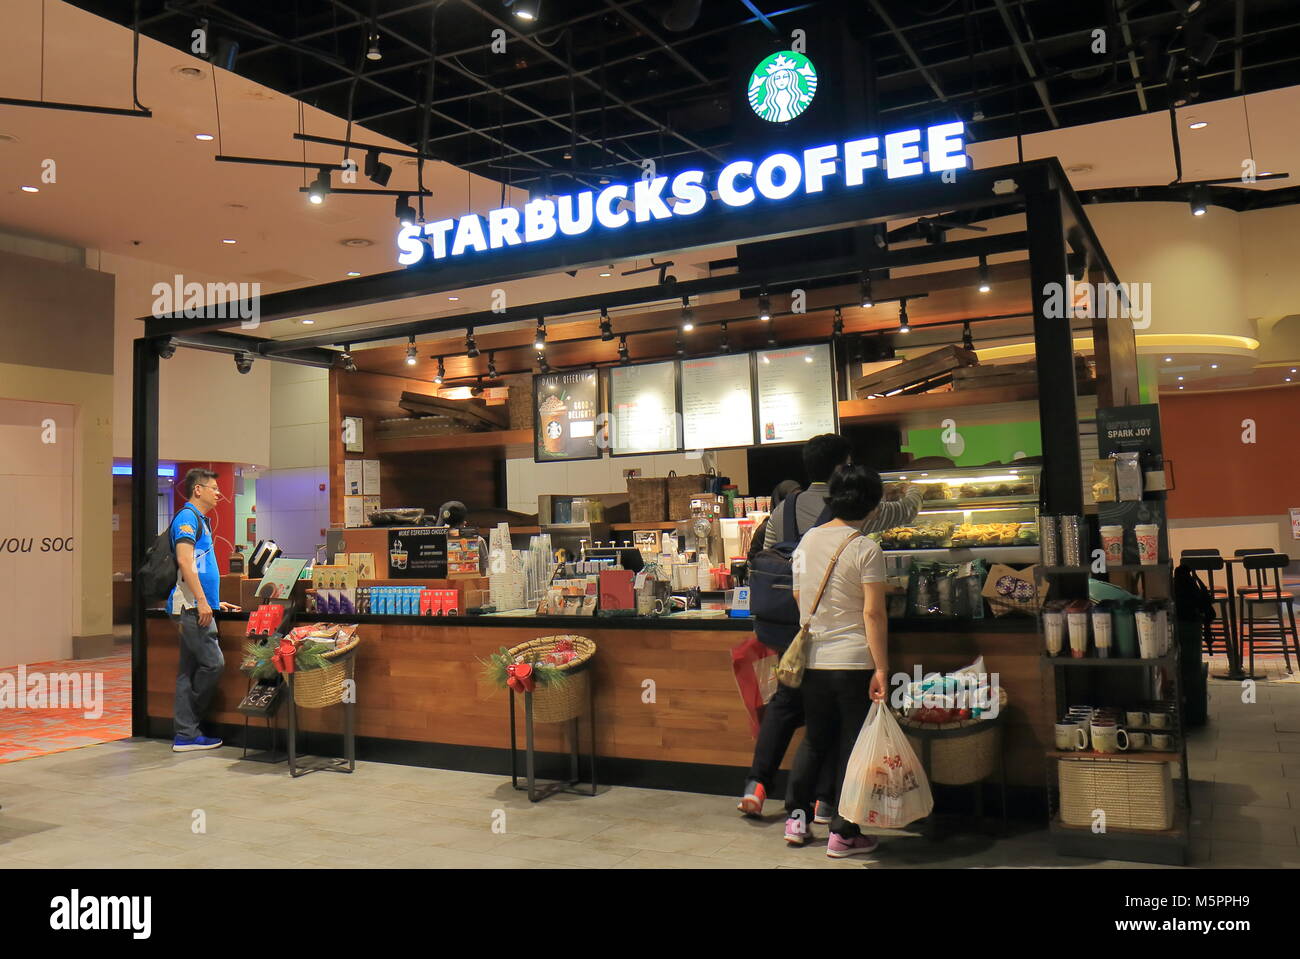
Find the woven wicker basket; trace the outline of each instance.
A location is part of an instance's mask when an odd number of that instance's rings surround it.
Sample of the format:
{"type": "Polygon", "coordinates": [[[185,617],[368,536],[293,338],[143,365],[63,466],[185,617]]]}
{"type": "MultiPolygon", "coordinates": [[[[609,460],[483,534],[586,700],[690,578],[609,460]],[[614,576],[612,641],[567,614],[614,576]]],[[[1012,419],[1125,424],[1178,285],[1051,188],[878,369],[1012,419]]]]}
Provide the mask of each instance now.
{"type": "MultiPolygon", "coordinates": [[[[930,739],[930,782],[947,785],[964,785],[980,782],[992,776],[998,771],[1001,746],[1001,724],[993,720],[980,720],[974,719],[939,725],[918,723],[905,717],[900,717],[899,722],[918,758],[923,757],[923,745],[920,737],[911,733],[914,729],[943,730],[971,729],[968,734],[937,736],[930,739]]],[[[1005,689],[999,688],[1000,710],[1006,708],[1007,696],[1005,689]]]]}
{"type": "Polygon", "coordinates": [[[706,489],[709,478],[706,474],[694,474],[679,476],[670,474],[666,479],[667,520],[673,521],[684,520],[690,518],[690,500],[706,489]]]}
{"type": "Polygon", "coordinates": [[[659,523],[667,520],[667,484],[665,479],[660,477],[650,478],[627,478],[626,483],[629,496],[630,520],[634,523],[659,523]]]}
{"type": "Polygon", "coordinates": [[[1161,831],[1172,828],[1175,808],[1170,763],[1105,760],[1072,760],[1058,761],[1061,821],[1066,825],[1087,826],[1094,822],[1094,809],[1105,811],[1107,827],[1161,831]]]}
{"type": "Polygon", "coordinates": [[[328,665],[320,668],[297,671],[293,674],[294,699],[297,706],[305,708],[323,708],[342,703],[346,680],[354,677],[354,651],[360,641],[359,629],[346,645],[322,654],[322,658],[330,661],[328,665]]]}
{"type": "Polygon", "coordinates": [[[596,650],[596,644],[587,637],[572,635],[556,635],[533,639],[510,649],[509,654],[516,658],[523,654],[532,653],[543,656],[552,651],[560,640],[569,640],[577,655],[570,663],[556,667],[565,673],[566,681],[554,687],[539,687],[532,693],[534,722],[562,722],[578,717],[588,700],[589,666],[596,650]]]}

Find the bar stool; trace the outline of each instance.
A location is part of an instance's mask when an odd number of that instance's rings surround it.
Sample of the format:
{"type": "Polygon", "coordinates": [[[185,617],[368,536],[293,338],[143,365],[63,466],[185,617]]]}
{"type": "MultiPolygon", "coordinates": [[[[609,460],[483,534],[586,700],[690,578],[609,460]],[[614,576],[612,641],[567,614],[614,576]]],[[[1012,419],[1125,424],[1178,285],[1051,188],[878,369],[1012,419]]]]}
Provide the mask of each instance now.
{"type": "MultiPolygon", "coordinates": [[[[1243,554],[1243,565],[1248,571],[1254,571],[1259,584],[1258,594],[1242,594],[1243,615],[1242,642],[1250,641],[1250,674],[1253,674],[1253,662],[1257,644],[1263,639],[1263,645],[1273,648],[1280,647],[1285,659],[1288,673],[1292,672],[1287,640],[1290,636],[1290,650],[1294,651],[1300,666],[1300,635],[1297,630],[1294,608],[1294,594],[1282,590],[1281,571],[1290,564],[1290,558],[1285,554],[1269,552],[1261,554],[1243,554]],[[1257,625],[1255,612],[1258,607],[1273,608],[1276,612],[1276,626],[1257,625]]],[[[1275,622],[1272,618],[1266,618],[1264,624],[1275,622]]]]}
{"type": "MultiPolygon", "coordinates": [[[[1247,594],[1260,592],[1262,578],[1258,571],[1253,571],[1246,567],[1247,585],[1237,589],[1238,596],[1243,596],[1247,594]]],[[[1244,548],[1234,550],[1234,556],[1240,558],[1252,555],[1272,554],[1274,550],[1270,548],[1244,548]]]]}
{"type": "Polygon", "coordinates": [[[1184,550],[1180,555],[1180,564],[1193,571],[1193,575],[1209,590],[1216,616],[1215,621],[1206,623],[1203,635],[1206,654],[1213,657],[1215,640],[1220,641],[1226,654],[1230,641],[1228,605],[1231,601],[1226,588],[1215,587],[1214,573],[1224,569],[1225,562],[1217,550],[1184,550]],[[1201,579],[1200,573],[1205,573],[1205,580],[1201,579]]]}

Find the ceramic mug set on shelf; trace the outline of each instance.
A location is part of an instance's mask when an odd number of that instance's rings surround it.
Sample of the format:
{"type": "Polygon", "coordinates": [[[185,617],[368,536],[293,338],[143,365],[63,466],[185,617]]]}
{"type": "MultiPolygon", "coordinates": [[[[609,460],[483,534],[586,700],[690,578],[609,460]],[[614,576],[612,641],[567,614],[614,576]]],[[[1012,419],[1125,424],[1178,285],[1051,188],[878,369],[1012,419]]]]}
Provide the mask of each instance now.
{"type": "Polygon", "coordinates": [[[1088,706],[1072,706],[1055,726],[1055,747],[1061,751],[1092,750],[1099,753],[1151,750],[1166,752],[1173,750],[1175,738],[1172,732],[1173,720],[1167,709],[1157,706],[1142,710],[1122,710],[1114,708],[1095,708],[1088,706]]]}
{"type": "Polygon", "coordinates": [[[1148,602],[1077,601],[1069,603],[1053,602],[1045,605],[1042,615],[1042,628],[1048,656],[1055,657],[1068,654],[1072,658],[1085,658],[1091,650],[1098,657],[1157,659],[1167,655],[1170,645],[1168,603],[1161,601],[1148,602]]]}

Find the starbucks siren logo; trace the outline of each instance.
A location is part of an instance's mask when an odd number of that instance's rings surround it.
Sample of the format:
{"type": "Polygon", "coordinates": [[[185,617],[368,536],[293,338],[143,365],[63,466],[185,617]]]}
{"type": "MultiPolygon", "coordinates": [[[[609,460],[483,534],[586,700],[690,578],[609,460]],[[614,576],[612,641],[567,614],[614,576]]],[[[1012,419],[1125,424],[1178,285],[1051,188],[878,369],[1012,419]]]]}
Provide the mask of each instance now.
{"type": "Polygon", "coordinates": [[[761,118],[770,122],[787,122],[797,117],[807,109],[815,94],[818,82],[816,71],[807,57],[795,51],[784,51],[769,56],[759,64],[751,76],[748,89],[748,99],[752,109],[761,118]]]}

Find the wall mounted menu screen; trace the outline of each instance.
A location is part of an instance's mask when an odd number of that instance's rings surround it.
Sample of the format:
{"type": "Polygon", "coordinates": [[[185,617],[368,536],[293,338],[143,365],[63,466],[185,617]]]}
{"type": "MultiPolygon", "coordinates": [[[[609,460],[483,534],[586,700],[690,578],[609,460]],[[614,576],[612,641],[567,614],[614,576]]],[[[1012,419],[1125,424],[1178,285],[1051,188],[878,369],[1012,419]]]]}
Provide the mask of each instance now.
{"type": "Polygon", "coordinates": [[[836,432],[834,373],[829,344],[818,344],[804,347],[784,348],[758,352],[756,361],[760,439],[761,444],[803,442],[818,434],[836,432]]]}
{"type": "Polygon", "coordinates": [[[722,448],[753,445],[754,426],[751,381],[751,363],[749,354],[742,354],[681,361],[683,434],[683,448],[689,450],[722,448]]]}
{"type": "Polygon", "coordinates": [[[680,448],[677,408],[677,373],[674,361],[623,367],[613,367],[609,369],[610,439],[613,454],[653,453],[676,451],[680,448]]]}
{"type": "Polygon", "coordinates": [[[591,459],[601,456],[597,441],[596,417],[600,411],[599,396],[599,379],[595,370],[577,370],[558,373],[534,375],[535,443],[535,460],[539,462],[591,459]]]}

